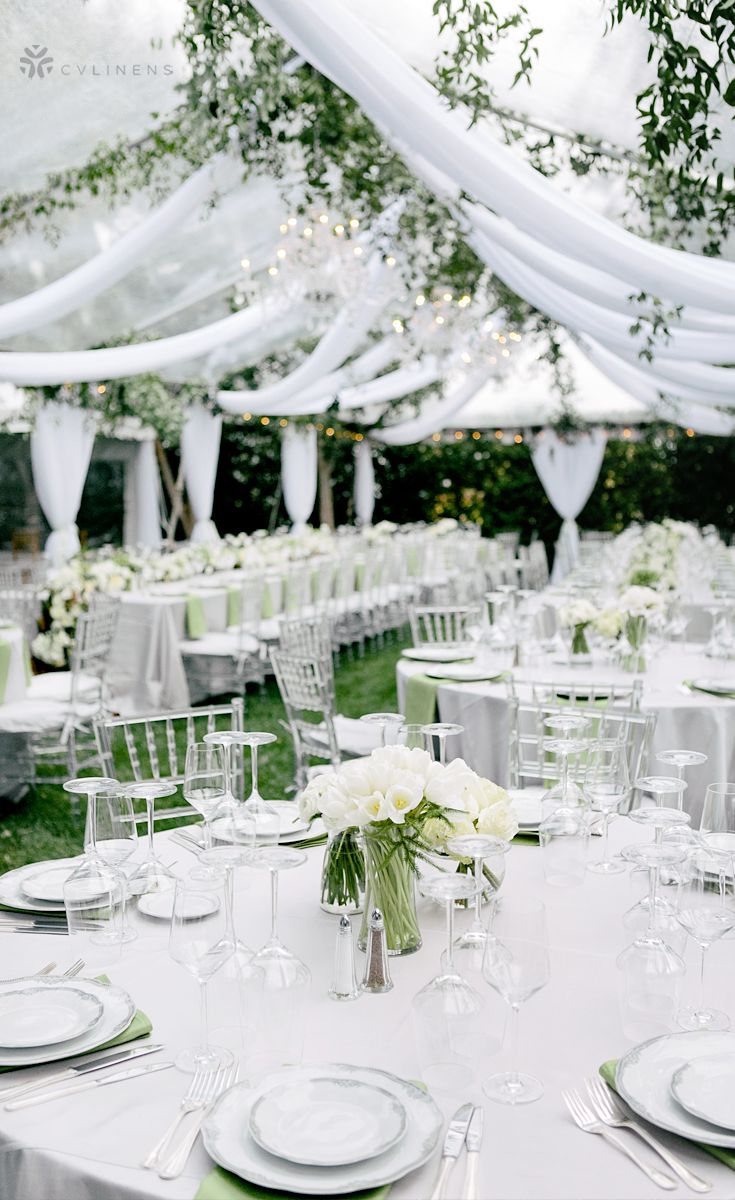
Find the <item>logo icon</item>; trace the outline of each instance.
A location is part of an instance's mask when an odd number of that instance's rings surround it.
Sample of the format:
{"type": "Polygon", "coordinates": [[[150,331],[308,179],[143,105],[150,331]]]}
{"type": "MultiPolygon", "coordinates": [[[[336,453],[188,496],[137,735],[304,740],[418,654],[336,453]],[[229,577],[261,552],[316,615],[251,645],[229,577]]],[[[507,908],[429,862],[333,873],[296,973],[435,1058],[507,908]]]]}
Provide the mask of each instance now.
{"type": "Polygon", "coordinates": [[[42,78],[50,74],[53,69],[53,57],[49,55],[47,46],[36,45],[24,47],[24,53],[20,58],[20,71],[29,78],[37,77],[42,78]]]}

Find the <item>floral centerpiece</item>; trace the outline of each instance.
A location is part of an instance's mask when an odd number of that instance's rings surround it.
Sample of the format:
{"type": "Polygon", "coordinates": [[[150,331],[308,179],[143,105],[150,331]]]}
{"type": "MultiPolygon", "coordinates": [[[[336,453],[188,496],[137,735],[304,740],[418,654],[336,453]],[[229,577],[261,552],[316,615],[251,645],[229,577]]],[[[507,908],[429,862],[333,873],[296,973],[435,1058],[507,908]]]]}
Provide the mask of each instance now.
{"type": "Polygon", "coordinates": [[[571,656],[588,656],[590,652],[587,636],[587,628],[593,624],[598,616],[598,610],[587,599],[579,598],[560,608],[559,613],[559,623],[561,627],[571,630],[571,656]]]}
{"type": "Polygon", "coordinates": [[[645,670],[645,655],[644,651],[649,620],[663,611],[664,603],[659,593],[648,587],[642,586],[631,586],[626,589],[620,597],[619,606],[622,617],[622,628],[630,649],[623,662],[624,667],[628,670],[639,672],[645,670]]]}
{"type": "MultiPolygon", "coordinates": [[[[446,765],[436,763],[424,749],[390,745],[312,779],[299,799],[301,814],[310,821],[320,814],[330,834],[361,831],[365,855],[366,900],[360,945],[366,941],[368,916],[375,906],[383,912],[389,953],[408,954],[420,948],[421,938],[415,904],[415,880],[419,861],[444,848],[452,834],[480,831],[511,839],[518,828],[508,793],[477,775],[459,758],[446,765]]],[[[357,875],[350,881],[349,873],[359,870],[351,856],[331,855],[334,891],[358,892],[360,881],[357,875]]]]}

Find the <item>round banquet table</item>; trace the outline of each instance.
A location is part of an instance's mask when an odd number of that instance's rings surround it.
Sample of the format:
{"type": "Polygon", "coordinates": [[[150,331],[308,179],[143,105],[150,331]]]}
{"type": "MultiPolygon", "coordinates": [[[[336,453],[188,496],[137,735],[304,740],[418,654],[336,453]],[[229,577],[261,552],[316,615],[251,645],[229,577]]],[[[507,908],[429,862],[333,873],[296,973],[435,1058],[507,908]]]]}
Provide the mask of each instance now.
{"type": "MultiPolygon", "coordinates": [[[[651,659],[643,679],[642,710],[657,714],[648,768],[649,772],[674,775],[674,769],[655,763],[655,753],[668,749],[681,748],[698,750],[708,755],[706,764],[686,770],[687,789],[683,803],[696,823],[700,815],[706,787],[711,782],[735,779],[735,700],[687,689],[684,681],[702,677],[735,679],[735,662],[705,657],[701,646],[680,644],[667,649],[651,659]]],[[[509,719],[508,686],[505,682],[459,683],[441,680],[437,692],[438,720],[461,724],[465,733],[446,740],[447,757],[463,757],[475,771],[503,785],[507,784],[509,719]]],[[[605,663],[576,667],[541,658],[531,666],[514,667],[511,674],[517,682],[592,683],[632,683],[634,677],[605,663]]],[[[402,658],[397,665],[398,711],[406,712],[406,681],[410,675],[424,672],[428,664],[402,658]]],[[[441,670],[440,664],[432,664],[432,669],[441,670]]]]}
{"type": "MultiPolygon", "coordinates": [[[[605,877],[589,874],[581,887],[563,891],[544,884],[539,847],[517,844],[510,851],[503,891],[508,902],[530,893],[543,898],[548,908],[551,980],[522,1010],[519,1066],[541,1077],[546,1091],[539,1103],[510,1109],[485,1099],[476,1080],[468,1080],[461,1095],[433,1092],[446,1117],[467,1099],[485,1105],[485,1133],[480,1164],[480,1197],[525,1200],[648,1200],[661,1194],[617,1149],[576,1129],[564,1108],[559,1091],[595,1073],[600,1064],[630,1048],[621,1031],[616,992],[615,956],[630,940],[620,921],[633,899],[627,874],[605,877]]],[[[169,1070],[10,1114],[0,1109],[0,1194],[7,1200],[135,1200],[154,1196],[191,1200],[212,1164],[199,1141],[181,1178],[167,1183],[137,1166],[173,1116],[190,1078],[169,1070]]],[[[443,944],[443,912],[428,901],[418,901],[425,946],[416,954],[390,963],[395,988],[385,995],[363,995],[355,1003],[339,1004],[328,999],[337,920],[321,911],[317,902],[322,850],[309,849],[306,866],[280,876],[280,936],[311,966],[312,992],[306,1015],[305,1062],[343,1061],[378,1067],[415,1079],[422,1076],[411,1033],[411,997],[436,973],[443,944]]],[[[165,930],[151,944],[131,943],[110,974],[153,1020],[153,1038],[166,1044],[160,1060],[197,1041],[198,1009],[195,982],[166,955],[165,930]]],[[[17,975],[54,958],[63,968],[77,956],[74,945],[59,936],[5,934],[4,974],[17,975]]],[[[268,873],[241,871],[243,889],[236,894],[238,933],[251,946],[261,945],[269,933],[268,873]]],[[[478,1078],[509,1065],[505,1048],[499,1048],[505,1025],[505,1005],[485,987],[487,1036],[477,1048],[478,1078]]],[[[726,1166],[688,1143],[662,1135],[697,1172],[713,1183],[712,1200],[735,1195],[735,1176],[726,1166]]],[[[733,941],[722,941],[709,950],[708,1000],[733,1012],[732,975],[733,941]]],[[[440,1150],[425,1167],[395,1184],[390,1193],[393,1200],[424,1200],[432,1189],[440,1150]]],[[[179,871],[189,870],[195,859],[163,833],[156,836],[165,859],[179,871]]],[[[611,826],[611,845],[620,846],[644,834],[625,817],[611,826]]],[[[696,996],[697,951],[689,946],[682,1001],[696,996]]],[[[464,1155],[454,1172],[446,1195],[455,1200],[462,1194],[464,1155]]],[[[212,1026],[217,1026],[217,976],[212,982],[212,1026]]],[[[593,840],[591,854],[599,853],[599,841],[593,840]]]]}

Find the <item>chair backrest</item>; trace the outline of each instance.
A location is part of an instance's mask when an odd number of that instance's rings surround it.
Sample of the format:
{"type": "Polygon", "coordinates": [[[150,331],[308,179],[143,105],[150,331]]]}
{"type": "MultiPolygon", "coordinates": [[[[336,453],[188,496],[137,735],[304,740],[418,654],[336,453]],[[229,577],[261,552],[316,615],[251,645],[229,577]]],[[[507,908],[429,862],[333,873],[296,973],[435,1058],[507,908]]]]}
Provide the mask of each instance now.
{"type": "MultiPolygon", "coordinates": [[[[329,682],[329,667],[326,659],[311,655],[298,655],[281,650],[271,650],[271,660],[282,700],[288,713],[308,712],[318,714],[333,713],[333,698],[329,682]]],[[[328,660],[331,662],[331,651],[328,660]]]]}
{"type": "Polygon", "coordinates": [[[14,622],[21,627],[27,640],[30,644],[39,631],[38,624],[41,608],[40,594],[33,586],[17,586],[15,587],[5,587],[0,590],[0,619],[14,622]]]}
{"type": "MultiPolygon", "coordinates": [[[[590,708],[589,704],[565,705],[520,701],[516,698],[511,700],[509,748],[509,782],[511,787],[522,787],[527,784],[558,780],[559,774],[558,760],[548,750],[549,733],[545,726],[546,720],[562,713],[571,713],[591,718],[593,723],[589,740],[591,745],[598,739],[609,739],[618,741],[625,746],[631,785],[629,805],[632,799],[632,783],[645,772],[649,750],[656,722],[656,714],[609,708],[590,708]]],[[[583,751],[579,756],[570,757],[570,776],[583,778],[585,766],[585,756],[583,751]]]]}
{"type": "Polygon", "coordinates": [[[9,563],[5,562],[0,565],[0,590],[19,588],[25,586],[38,586],[43,582],[47,568],[47,563],[9,563]]]}
{"type": "Polygon", "coordinates": [[[70,658],[70,666],[73,675],[86,674],[103,680],[108,667],[110,652],[117,626],[120,608],[120,597],[100,593],[91,595],[88,610],[80,615],[77,621],[75,636],[70,658]]]}
{"type": "Polygon", "coordinates": [[[520,702],[545,705],[557,710],[561,707],[584,707],[587,716],[610,708],[621,712],[637,712],[640,708],[643,682],[640,677],[628,682],[597,680],[593,682],[583,682],[559,678],[552,681],[529,681],[509,680],[508,685],[509,695],[520,702]]]}
{"type": "Polygon", "coordinates": [[[333,648],[331,624],[326,614],[312,618],[281,618],[279,622],[279,649],[290,655],[330,660],[333,648]]]}
{"type": "Polygon", "coordinates": [[[426,643],[457,644],[469,641],[469,628],[480,623],[481,617],[481,605],[463,605],[459,606],[409,606],[409,622],[414,646],[426,643]]]}
{"type": "Polygon", "coordinates": [[[94,724],[95,737],[104,772],[124,783],[157,780],[184,783],[186,748],[192,742],[202,741],[205,733],[228,730],[243,731],[244,702],[235,697],[230,703],[190,708],[182,711],[131,717],[114,717],[98,719],[94,724]]]}

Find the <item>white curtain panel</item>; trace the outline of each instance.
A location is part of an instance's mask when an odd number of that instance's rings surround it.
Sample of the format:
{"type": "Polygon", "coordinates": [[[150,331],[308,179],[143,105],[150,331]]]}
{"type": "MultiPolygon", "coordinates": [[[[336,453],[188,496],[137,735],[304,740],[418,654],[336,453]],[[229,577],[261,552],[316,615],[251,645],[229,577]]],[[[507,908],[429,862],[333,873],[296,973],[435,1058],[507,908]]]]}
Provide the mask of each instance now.
{"type": "Polygon", "coordinates": [[[295,533],[303,530],[314,508],[316,499],[318,475],[317,436],[315,427],[291,424],[282,430],[281,453],[281,475],[284,503],[295,533]]]}
{"type": "Polygon", "coordinates": [[[202,204],[211,199],[216,187],[217,160],[199,170],[143,221],[93,258],[60,278],[30,294],[0,305],[0,336],[8,337],[37,328],[60,318],[84,304],[125,276],[144,258],[147,252],[202,204]]]}
{"type": "Polygon", "coordinates": [[[202,405],[194,405],[189,409],[181,436],[181,461],[188,497],[196,521],[191,536],[191,542],[205,543],[219,540],[219,535],[211,518],[221,438],[222,415],[213,413],[202,405]]]}
{"type": "Polygon", "coordinates": [[[393,141],[421,155],[472,196],[547,245],[633,284],[633,289],[662,297],[674,304],[690,304],[721,313],[735,314],[735,264],[657,245],[631,233],[581,204],[522,160],[480,124],[468,130],[466,114],[459,108],[450,111],[434,87],[337,0],[255,0],[255,6],[310,63],[351,94],[393,141]]]}
{"type": "Polygon", "coordinates": [[[126,465],[125,484],[125,499],[124,544],[158,548],[161,542],[161,518],[160,483],[154,441],[148,440],[136,444],[132,458],[126,465]]]}
{"type": "Polygon", "coordinates": [[[354,505],[357,522],[362,526],[368,526],[372,524],[375,502],[375,482],[372,446],[366,438],[354,445],[354,505]]]}
{"type": "Polygon", "coordinates": [[[555,510],[564,520],[557,543],[552,578],[552,582],[559,582],[576,563],[579,551],[579,535],[575,519],[583,509],[593,490],[599,474],[606,446],[606,435],[597,429],[577,437],[572,441],[564,441],[552,430],[546,429],[539,436],[532,450],[532,460],[545,492],[555,510]]]}
{"type": "Polygon", "coordinates": [[[34,484],[40,505],[52,530],[45,547],[45,555],[53,567],[59,567],[80,550],[80,543],[76,521],[93,447],[95,432],[94,419],[90,412],[64,404],[49,403],[39,410],[30,440],[31,461],[34,484]]]}

